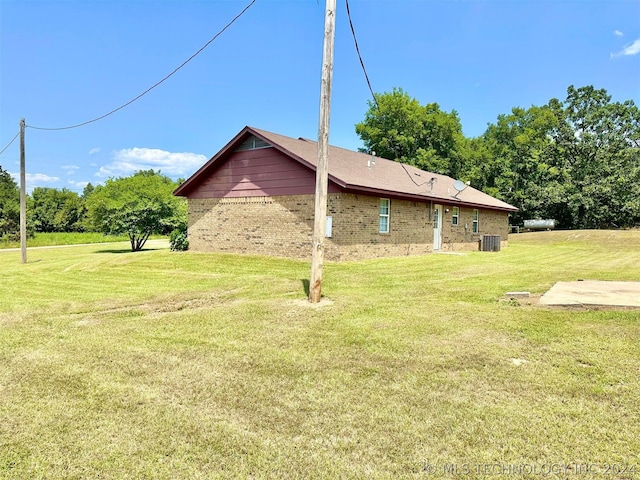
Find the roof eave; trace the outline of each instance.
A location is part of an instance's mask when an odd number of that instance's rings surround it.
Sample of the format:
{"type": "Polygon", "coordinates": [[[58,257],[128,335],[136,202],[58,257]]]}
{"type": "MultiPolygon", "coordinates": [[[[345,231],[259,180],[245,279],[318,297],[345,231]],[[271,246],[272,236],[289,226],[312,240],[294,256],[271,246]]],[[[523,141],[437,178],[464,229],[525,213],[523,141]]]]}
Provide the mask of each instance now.
{"type": "MultiPolygon", "coordinates": [[[[282,153],[306,167],[314,172],[318,171],[316,165],[308,161],[287,149],[281,146],[266,136],[262,135],[258,132],[251,129],[252,133],[257,136],[264,141],[268,143],[282,153]]],[[[346,183],[337,177],[331,174],[328,174],[328,179],[342,188],[346,188],[346,183]]]]}
{"type": "MultiPolygon", "coordinates": [[[[314,172],[317,170],[316,165],[280,145],[277,140],[273,139],[250,126],[246,126],[237,134],[220,150],[172,193],[177,196],[187,196],[199,183],[202,177],[210,174],[220,164],[224,162],[228,153],[234,149],[243,139],[248,134],[254,135],[266,142],[274,148],[298,163],[314,172]]],[[[517,208],[505,203],[504,206],[465,201],[452,196],[448,197],[431,194],[418,194],[349,184],[335,175],[329,174],[329,180],[349,193],[362,193],[420,202],[432,201],[476,208],[480,208],[510,212],[518,211],[517,208]]]]}
{"type": "Polygon", "coordinates": [[[378,189],[349,184],[347,184],[343,187],[346,192],[356,194],[361,193],[374,195],[411,201],[428,202],[426,201],[446,203],[453,205],[510,212],[514,212],[520,210],[512,206],[498,206],[481,203],[465,201],[452,197],[444,197],[436,195],[406,193],[388,190],[378,189]]]}
{"type": "MultiPolygon", "coordinates": [[[[172,193],[177,196],[187,196],[190,191],[197,185],[201,177],[211,171],[221,158],[225,157],[227,153],[238,145],[247,133],[255,136],[266,142],[274,148],[296,161],[305,167],[315,172],[317,166],[310,162],[281,146],[260,132],[249,126],[246,126],[217,153],[172,193]]],[[[330,174],[328,179],[343,189],[346,185],[344,181],[330,174]]]]}

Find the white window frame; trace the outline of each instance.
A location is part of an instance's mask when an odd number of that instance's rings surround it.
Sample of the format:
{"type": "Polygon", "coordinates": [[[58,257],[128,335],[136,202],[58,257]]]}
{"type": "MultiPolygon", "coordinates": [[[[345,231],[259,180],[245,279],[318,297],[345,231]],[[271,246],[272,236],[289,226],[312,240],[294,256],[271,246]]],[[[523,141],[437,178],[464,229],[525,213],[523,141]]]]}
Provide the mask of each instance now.
{"type": "Polygon", "coordinates": [[[459,207],[452,207],[452,225],[455,226],[459,225],[459,207]]]}
{"type": "Polygon", "coordinates": [[[379,233],[387,234],[390,230],[390,199],[386,198],[380,198],[379,205],[379,233]],[[386,230],[383,230],[383,218],[387,219],[386,220],[386,230]],[[386,205],[386,213],[383,213],[383,209],[386,205]]]}
{"type": "Polygon", "coordinates": [[[474,208],[473,213],[472,232],[472,233],[476,234],[479,233],[479,210],[474,208]]]}

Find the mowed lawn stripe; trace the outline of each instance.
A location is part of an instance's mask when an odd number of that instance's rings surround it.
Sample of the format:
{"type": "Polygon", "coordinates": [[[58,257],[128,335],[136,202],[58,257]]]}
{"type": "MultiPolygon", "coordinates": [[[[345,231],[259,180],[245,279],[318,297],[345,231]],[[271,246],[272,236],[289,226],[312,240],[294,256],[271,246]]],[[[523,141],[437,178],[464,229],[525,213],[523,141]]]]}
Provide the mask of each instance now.
{"type": "Polygon", "coordinates": [[[502,297],[507,290],[528,290],[539,295],[556,281],[583,278],[630,280],[640,278],[640,232],[547,232],[511,236],[509,247],[500,252],[412,257],[325,265],[325,305],[313,308],[305,300],[304,282],[309,276],[309,261],[217,254],[173,253],[162,249],[131,254],[97,246],[32,252],[29,265],[19,264],[19,254],[2,254],[3,288],[0,297],[0,478],[428,478],[433,466],[440,477],[457,477],[444,466],[586,464],[614,463],[640,467],[640,432],[639,427],[640,315],[637,310],[553,309],[502,297]]]}

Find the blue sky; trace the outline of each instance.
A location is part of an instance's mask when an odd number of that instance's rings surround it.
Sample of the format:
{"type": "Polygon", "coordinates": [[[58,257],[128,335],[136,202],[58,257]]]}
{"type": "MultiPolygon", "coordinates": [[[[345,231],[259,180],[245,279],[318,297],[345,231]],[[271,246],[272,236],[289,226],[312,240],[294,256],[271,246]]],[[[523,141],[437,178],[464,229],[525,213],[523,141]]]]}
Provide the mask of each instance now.
{"type": "MultiPolygon", "coordinates": [[[[640,104],[640,0],[513,1],[349,0],[359,45],[374,91],[383,92],[399,86],[422,103],[438,102],[443,110],[457,110],[466,136],[478,136],[499,116],[518,106],[542,105],[552,98],[564,99],[568,85],[604,87],[615,101],[633,100],[640,104]]],[[[102,120],[80,128],[53,132],[30,129],[26,130],[26,159],[29,190],[38,185],[82,191],[87,182],[97,184],[112,176],[126,176],[140,169],[156,168],[174,178],[189,176],[247,124],[293,137],[317,138],[324,10],[323,0],[257,0],[247,13],[183,69],[134,104],[102,120]]],[[[134,98],[187,59],[248,4],[250,0],[168,0],[34,1],[0,0],[0,150],[18,133],[20,117],[30,126],[63,127],[96,118],[134,98]]],[[[335,54],[330,143],[355,150],[362,145],[353,126],[363,119],[370,95],[355,51],[343,0],[337,0],[335,54]]],[[[19,168],[19,149],[17,140],[0,157],[0,166],[15,175],[19,168]]]]}

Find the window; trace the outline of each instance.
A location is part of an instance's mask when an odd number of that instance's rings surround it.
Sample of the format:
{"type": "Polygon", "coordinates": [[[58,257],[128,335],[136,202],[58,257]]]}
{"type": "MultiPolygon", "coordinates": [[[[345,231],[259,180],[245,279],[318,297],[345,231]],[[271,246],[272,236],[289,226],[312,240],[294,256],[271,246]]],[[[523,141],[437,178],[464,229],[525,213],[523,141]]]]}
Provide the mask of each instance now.
{"type": "Polygon", "coordinates": [[[271,145],[264,141],[252,135],[251,135],[236,148],[235,151],[252,150],[271,147],[271,145]]]}
{"type": "Polygon", "coordinates": [[[479,231],[479,213],[478,209],[474,209],[473,212],[473,217],[472,232],[474,233],[478,233],[479,231]]]}
{"type": "Polygon", "coordinates": [[[389,233],[389,222],[390,200],[381,197],[379,207],[379,233],[389,233]]]}
{"type": "Polygon", "coordinates": [[[453,207],[452,210],[452,225],[456,226],[457,225],[459,224],[459,207],[453,207]]]}

